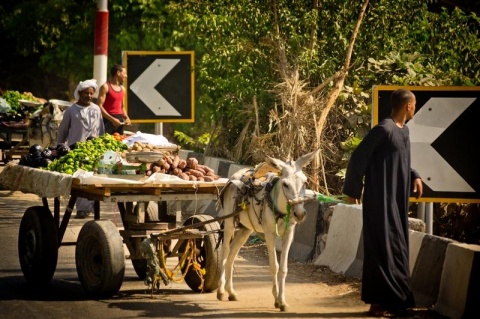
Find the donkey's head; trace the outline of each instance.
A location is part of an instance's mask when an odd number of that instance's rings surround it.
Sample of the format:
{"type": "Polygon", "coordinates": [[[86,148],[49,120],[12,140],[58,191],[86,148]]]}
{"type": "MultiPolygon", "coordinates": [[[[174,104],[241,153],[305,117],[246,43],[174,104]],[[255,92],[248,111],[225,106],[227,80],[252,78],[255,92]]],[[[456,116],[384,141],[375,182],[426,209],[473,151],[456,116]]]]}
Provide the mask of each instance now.
{"type": "Polygon", "coordinates": [[[306,186],[307,178],[301,169],[309,164],[318,151],[318,150],[302,156],[295,161],[285,162],[281,160],[273,158],[267,156],[266,161],[275,168],[280,171],[279,177],[277,194],[274,205],[282,211],[286,211],[289,206],[291,215],[296,222],[300,223],[305,219],[306,211],[304,207],[306,186]]]}

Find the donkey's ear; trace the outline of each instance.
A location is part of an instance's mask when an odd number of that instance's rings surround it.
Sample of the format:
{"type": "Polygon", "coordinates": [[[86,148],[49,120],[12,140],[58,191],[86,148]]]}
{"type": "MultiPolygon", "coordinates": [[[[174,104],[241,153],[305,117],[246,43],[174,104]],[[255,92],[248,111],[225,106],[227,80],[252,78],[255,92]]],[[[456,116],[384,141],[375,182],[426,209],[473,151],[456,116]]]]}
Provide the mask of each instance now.
{"type": "Polygon", "coordinates": [[[298,168],[302,168],[306,166],[310,163],[320,150],[320,148],[310,153],[304,155],[299,158],[295,161],[295,163],[298,168]]]}
{"type": "Polygon", "coordinates": [[[285,162],[284,162],[281,160],[277,159],[267,156],[266,157],[266,162],[270,165],[277,169],[277,170],[282,171],[283,167],[285,166],[285,162]]]}

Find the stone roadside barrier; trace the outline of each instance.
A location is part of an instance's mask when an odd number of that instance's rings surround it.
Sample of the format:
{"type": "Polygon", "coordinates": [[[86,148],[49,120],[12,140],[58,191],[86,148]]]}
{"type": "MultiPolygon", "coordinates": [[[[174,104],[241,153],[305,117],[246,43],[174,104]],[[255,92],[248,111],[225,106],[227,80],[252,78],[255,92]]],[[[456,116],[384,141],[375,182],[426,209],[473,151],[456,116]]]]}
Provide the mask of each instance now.
{"type": "Polygon", "coordinates": [[[480,245],[473,245],[458,243],[450,243],[447,248],[441,276],[438,299],[434,307],[435,311],[452,319],[475,319],[480,318],[480,245]]]}
{"type": "Polygon", "coordinates": [[[412,287],[414,291],[416,303],[420,306],[432,307],[437,300],[439,292],[440,282],[448,245],[455,242],[454,240],[418,232],[414,231],[410,231],[410,267],[412,279],[412,287]],[[418,249],[413,249],[414,245],[419,245],[418,249]],[[418,238],[416,244],[414,238],[418,238]]]}
{"type": "MultiPolygon", "coordinates": [[[[480,245],[474,245],[462,244],[450,239],[410,230],[409,234],[410,246],[410,267],[412,279],[412,285],[418,306],[431,307],[440,314],[453,319],[480,318],[480,245]]],[[[347,205],[339,204],[335,206],[327,238],[327,243],[324,250],[313,263],[317,265],[327,266],[336,272],[355,277],[361,279],[361,274],[363,254],[361,234],[362,230],[362,209],[360,205],[347,205]]]]}
{"type": "MultiPolygon", "coordinates": [[[[361,205],[351,205],[339,204],[335,206],[327,236],[327,240],[325,248],[320,255],[315,261],[315,265],[321,265],[328,266],[332,271],[345,274],[353,264],[362,266],[362,260],[358,260],[359,243],[361,243],[362,227],[361,205]]],[[[351,269],[351,271],[356,273],[359,271],[351,269]]]]}

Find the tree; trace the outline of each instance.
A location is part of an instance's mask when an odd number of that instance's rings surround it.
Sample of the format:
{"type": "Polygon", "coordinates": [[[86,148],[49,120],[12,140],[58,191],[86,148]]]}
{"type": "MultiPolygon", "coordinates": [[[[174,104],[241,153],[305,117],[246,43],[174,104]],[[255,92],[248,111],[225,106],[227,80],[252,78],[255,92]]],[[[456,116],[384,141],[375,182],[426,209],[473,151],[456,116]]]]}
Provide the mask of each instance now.
{"type": "MultiPolygon", "coordinates": [[[[7,1],[0,3],[0,30],[2,46],[5,42],[5,49],[1,63],[0,77],[5,87],[19,86],[31,89],[35,88],[32,84],[36,82],[36,89],[42,97],[67,99],[72,96],[77,82],[92,77],[94,52],[93,41],[97,0],[84,0],[80,1],[66,0],[49,0],[45,1],[33,0],[7,1]],[[48,86],[55,85],[57,96],[53,96],[48,86]],[[19,71],[26,61],[30,62],[25,70],[19,71]],[[51,77],[64,85],[52,83],[51,77]]],[[[161,26],[165,15],[163,9],[165,1],[120,0],[112,3],[109,8],[109,51],[108,58],[109,64],[121,63],[121,53],[125,50],[155,50],[163,46],[161,32],[153,26],[161,26]]]]}
{"type": "MultiPolygon", "coordinates": [[[[375,84],[436,85],[450,81],[456,84],[474,84],[478,76],[478,40],[478,19],[474,14],[468,15],[459,10],[436,13],[428,11],[429,2],[414,0],[395,2],[380,0],[371,3],[342,0],[288,1],[284,0],[258,1],[186,1],[172,2],[165,9],[176,24],[170,37],[171,47],[196,51],[196,74],[200,88],[197,101],[198,122],[189,130],[198,136],[206,132],[211,132],[209,151],[216,155],[248,163],[258,163],[267,155],[283,158],[294,158],[317,147],[322,147],[322,183],[317,184],[315,178],[313,187],[320,187],[328,194],[329,185],[336,182],[335,173],[340,169],[344,153],[340,148],[342,142],[354,137],[359,139],[369,127],[370,89],[375,84]],[[398,55],[388,74],[375,66],[376,61],[388,60],[398,55]]],[[[309,174],[313,177],[320,175],[320,167],[315,167],[309,174]]]]}
{"type": "MultiPolygon", "coordinates": [[[[348,152],[370,127],[371,87],[376,84],[425,85],[453,84],[458,85],[479,85],[479,18],[474,14],[467,14],[459,9],[428,11],[436,1],[410,0],[395,1],[381,0],[359,2],[351,0],[195,0],[169,1],[119,0],[110,4],[109,61],[116,64],[125,50],[165,51],[194,50],[196,59],[196,124],[175,124],[185,137],[208,141],[206,153],[253,165],[263,160],[265,154],[283,159],[297,157],[318,147],[322,148],[320,161],[309,173],[313,186],[327,193],[339,191],[341,180],[337,175],[348,158],[348,152]]],[[[61,76],[73,84],[91,74],[93,62],[93,20],[96,0],[68,1],[49,0],[7,1],[0,4],[1,30],[16,53],[40,63],[43,72],[50,72],[61,76]],[[42,6],[42,19],[38,19],[30,8],[42,6]]]]}
{"type": "MultiPolygon", "coordinates": [[[[8,46],[8,55],[2,62],[3,67],[2,79],[6,82],[12,80],[15,85],[34,88],[31,83],[35,83],[35,79],[41,79],[38,83],[46,82],[47,86],[52,85],[50,78],[63,78],[73,80],[77,76],[81,79],[85,78],[82,66],[87,63],[93,66],[92,46],[88,47],[83,43],[92,43],[93,28],[90,27],[95,11],[95,2],[91,0],[79,1],[60,1],[56,0],[44,1],[32,0],[30,1],[10,1],[3,3],[0,12],[2,16],[2,22],[1,27],[3,36],[8,46]],[[17,78],[19,68],[25,61],[29,61],[28,66],[22,74],[17,78]]],[[[68,96],[68,83],[63,88],[62,97],[68,96]]],[[[49,93],[48,89],[44,89],[45,93],[49,93]]]]}

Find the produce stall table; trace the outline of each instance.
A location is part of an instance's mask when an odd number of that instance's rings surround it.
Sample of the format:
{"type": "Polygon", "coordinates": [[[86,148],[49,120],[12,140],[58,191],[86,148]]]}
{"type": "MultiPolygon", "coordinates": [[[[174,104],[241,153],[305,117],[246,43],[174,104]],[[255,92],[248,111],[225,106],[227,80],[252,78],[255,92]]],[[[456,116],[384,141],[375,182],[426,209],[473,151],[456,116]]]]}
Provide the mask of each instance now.
{"type": "Polygon", "coordinates": [[[28,154],[29,147],[31,146],[30,138],[32,137],[32,133],[37,129],[40,123],[38,117],[29,115],[42,106],[42,103],[34,101],[24,100],[17,100],[22,106],[25,113],[19,122],[18,117],[16,121],[9,121],[7,115],[3,116],[0,122],[0,147],[2,154],[2,162],[6,163],[12,160],[14,156],[22,156],[28,154]]]}
{"type": "Polygon", "coordinates": [[[0,148],[2,151],[2,162],[6,163],[11,160],[14,155],[20,156],[24,155],[28,153],[29,141],[30,130],[29,129],[29,123],[16,123],[0,122],[0,139],[2,140],[0,143],[0,148]],[[15,135],[20,137],[20,141],[14,140],[15,135]]]}
{"type": "Polygon", "coordinates": [[[124,176],[94,176],[77,178],[70,175],[22,166],[10,162],[0,174],[0,183],[7,189],[36,194],[42,198],[42,206],[34,206],[27,209],[21,221],[18,246],[21,267],[25,277],[30,284],[41,285],[48,283],[52,278],[56,268],[59,246],[76,244],[75,256],[77,272],[84,291],[92,297],[108,297],[118,292],[122,284],[125,268],[125,258],[123,243],[127,246],[134,269],[140,279],[151,279],[149,284],[158,286],[160,277],[165,283],[169,280],[178,280],[179,276],[172,278],[173,272],[165,268],[165,258],[175,257],[179,260],[180,277],[193,291],[214,291],[217,287],[220,262],[219,250],[215,249],[219,237],[220,225],[211,215],[194,215],[183,220],[181,205],[183,201],[216,200],[221,190],[227,183],[228,179],[220,179],[214,182],[189,182],[163,176],[152,176],[147,181],[144,177],[124,176]],[[94,219],[85,223],[81,229],[76,243],[65,243],[63,239],[76,201],[79,196],[94,201],[94,219]],[[100,207],[101,203],[117,203],[124,229],[118,229],[110,220],[102,220],[100,207]],[[60,198],[68,199],[68,203],[61,220],[60,207],[60,198]],[[176,206],[175,215],[167,213],[166,204],[176,206]],[[160,260],[152,264],[152,252],[160,260]],[[53,213],[50,208],[48,198],[53,198],[53,213]]]}

